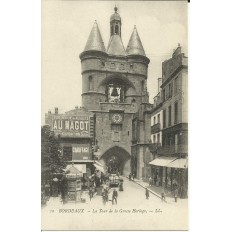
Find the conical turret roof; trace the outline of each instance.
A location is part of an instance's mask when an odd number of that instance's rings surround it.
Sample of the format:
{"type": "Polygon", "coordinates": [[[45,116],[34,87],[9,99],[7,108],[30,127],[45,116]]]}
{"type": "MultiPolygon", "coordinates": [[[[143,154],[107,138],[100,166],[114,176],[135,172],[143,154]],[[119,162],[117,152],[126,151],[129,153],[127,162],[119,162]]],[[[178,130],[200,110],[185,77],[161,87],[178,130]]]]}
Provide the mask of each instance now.
{"type": "Polygon", "coordinates": [[[135,26],[131,36],[127,47],[126,50],[127,55],[139,55],[146,56],[145,52],[140,39],[139,35],[137,31],[136,26],[135,26]]]}
{"type": "Polygon", "coordinates": [[[88,51],[92,50],[105,52],[106,51],[103,40],[102,41],[102,37],[96,21],[95,22],[92,29],[87,42],[85,47],[84,51],[88,51]]]}
{"type": "Polygon", "coordinates": [[[115,35],[111,36],[108,46],[107,51],[108,54],[113,55],[125,56],[126,54],[125,49],[122,42],[121,37],[118,35],[115,35]]]}

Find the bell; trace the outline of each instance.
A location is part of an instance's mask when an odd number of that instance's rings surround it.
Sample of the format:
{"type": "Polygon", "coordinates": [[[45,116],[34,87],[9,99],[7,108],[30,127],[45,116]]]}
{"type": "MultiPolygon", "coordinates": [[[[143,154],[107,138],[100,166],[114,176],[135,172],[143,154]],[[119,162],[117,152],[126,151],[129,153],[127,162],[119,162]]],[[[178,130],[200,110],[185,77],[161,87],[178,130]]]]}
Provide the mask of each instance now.
{"type": "Polygon", "coordinates": [[[119,95],[117,91],[116,87],[114,87],[112,92],[111,96],[116,97],[120,96],[119,95]]]}

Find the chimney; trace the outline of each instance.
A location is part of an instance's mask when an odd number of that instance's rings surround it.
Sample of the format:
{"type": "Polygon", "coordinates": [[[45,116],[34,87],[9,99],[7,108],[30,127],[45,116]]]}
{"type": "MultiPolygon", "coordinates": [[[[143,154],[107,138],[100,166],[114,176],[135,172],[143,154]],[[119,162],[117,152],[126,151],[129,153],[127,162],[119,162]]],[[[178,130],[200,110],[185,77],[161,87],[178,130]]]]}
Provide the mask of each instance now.
{"type": "Polygon", "coordinates": [[[55,107],[55,114],[58,114],[58,107],[55,107]]]}

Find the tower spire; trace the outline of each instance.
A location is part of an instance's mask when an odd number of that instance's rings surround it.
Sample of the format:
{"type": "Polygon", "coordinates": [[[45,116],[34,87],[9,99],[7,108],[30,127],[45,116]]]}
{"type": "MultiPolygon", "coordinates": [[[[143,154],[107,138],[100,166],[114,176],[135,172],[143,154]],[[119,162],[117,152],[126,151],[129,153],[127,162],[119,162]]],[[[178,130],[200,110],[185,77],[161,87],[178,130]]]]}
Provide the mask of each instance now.
{"type": "Polygon", "coordinates": [[[95,21],[91,31],[87,42],[84,50],[85,51],[93,50],[105,52],[106,51],[99,28],[98,27],[96,19],[95,21]]]}
{"type": "Polygon", "coordinates": [[[137,31],[136,25],[134,25],[134,28],[128,44],[126,50],[127,55],[139,55],[146,56],[145,53],[143,46],[140,39],[139,35],[137,31]]]}

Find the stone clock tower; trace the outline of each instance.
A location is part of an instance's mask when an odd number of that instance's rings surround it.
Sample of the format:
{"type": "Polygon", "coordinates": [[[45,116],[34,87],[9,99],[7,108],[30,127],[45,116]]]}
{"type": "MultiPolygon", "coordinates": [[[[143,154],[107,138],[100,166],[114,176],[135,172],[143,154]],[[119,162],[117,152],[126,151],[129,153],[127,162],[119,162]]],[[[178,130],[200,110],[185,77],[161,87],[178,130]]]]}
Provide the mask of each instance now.
{"type": "Polygon", "coordinates": [[[132,133],[132,120],[135,114],[144,103],[148,103],[147,82],[147,73],[149,61],[145,54],[139,35],[135,25],[126,50],[125,49],[121,39],[122,33],[122,21],[116,6],[115,11],[110,18],[110,38],[107,48],[105,47],[97,22],[95,21],[84,50],[80,55],[82,70],[82,105],[88,110],[94,113],[96,118],[95,137],[95,144],[99,149],[99,161],[105,165],[109,172],[119,172],[124,175],[128,175],[131,171],[130,163],[131,159],[132,133]]]}

